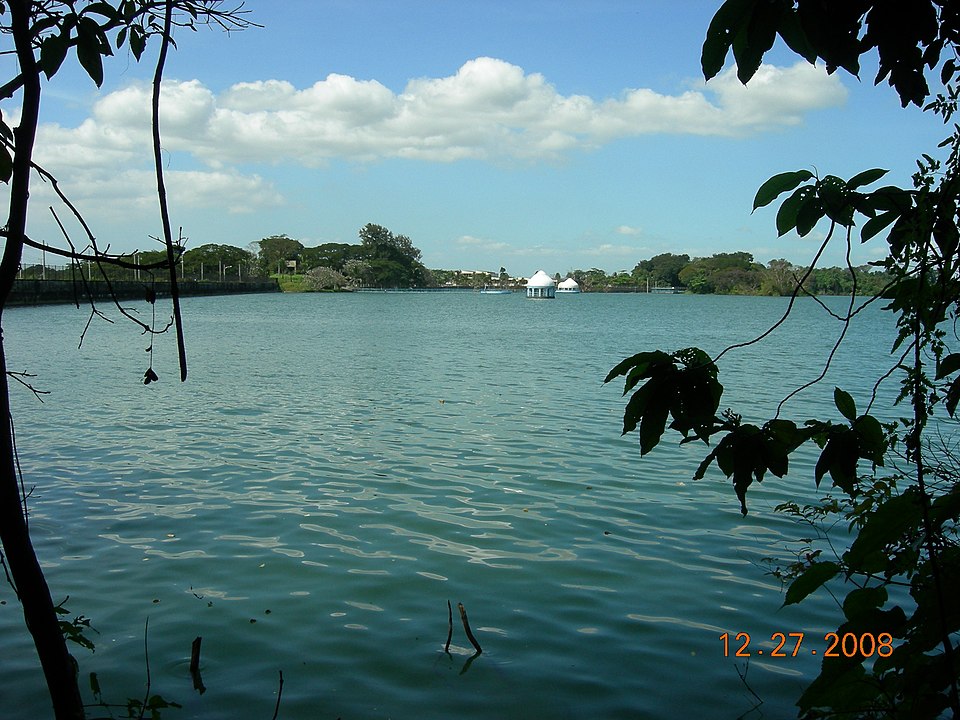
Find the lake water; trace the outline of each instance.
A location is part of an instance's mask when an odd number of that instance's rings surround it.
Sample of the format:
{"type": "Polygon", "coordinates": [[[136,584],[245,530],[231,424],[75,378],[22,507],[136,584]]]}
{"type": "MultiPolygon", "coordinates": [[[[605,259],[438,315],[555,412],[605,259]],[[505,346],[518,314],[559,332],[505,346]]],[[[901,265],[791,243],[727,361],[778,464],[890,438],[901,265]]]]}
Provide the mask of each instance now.
{"type": "MultiPolygon", "coordinates": [[[[793,703],[818,668],[824,633],[836,627],[836,606],[816,600],[781,610],[783,591],[761,563],[766,556],[789,557],[788,542],[805,533],[771,511],[780,500],[813,498],[812,451],[805,452],[785,480],[770,478],[750,491],[745,519],[728,482],[716,473],[691,481],[704,446],[679,447],[672,436],[641,461],[636,436],[621,437],[622,384],[601,384],[610,367],[635,351],[699,346],[711,352],[760,333],[784,312],[785,299],[640,295],[579,295],[547,301],[472,293],[361,293],[190,298],[183,300],[190,379],[178,383],[173,337],[157,339],[155,367],[161,382],[143,387],[147,341],[128,323],[95,322],[77,350],[87,312],[69,307],[13,308],[3,316],[11,369],[35,372],[34,385],[51,393],[41,405],[26,389],[14,390],[14,414],[36,545],[56,599],[93,620],[96,653],[75,648],[84,675],[96,671],[106,699],[121,703],[145,690],[144,630],[147,619],[152,691],[183,705],[163,718],[271,718],[283,672],[281,719],[454,718],[669,718],[691,713],[717,718],[794,716],[793,703]],[[770,650],[772,633],[807,632],[799,658],[725,658],[719,635],[744,631],[770,650]],[[191,641],[202,635],[203,695],[194,691],[188,671],[191,641]],[[457,616],[462,601],[483,652],[476,659],[457,616]],[[453,638],[447,654],[448,600],[453,603],[453,638]]],[[[755,347],[732,352],[721,362],[724,402],[761,421],[788,389],[815,377],[840,325],[807,299],[777,334],[755,347]]],[[[824,383],[788,404],[788,417],[831,411],[834,384],[852,391],[861,409],[890,346],[891,329],[878,312],[866,312],[824,383]]],[[[8,717],[43,718],[50,704],[11,589],[0,583],[3,664],[0,703],[8,717]]]]}

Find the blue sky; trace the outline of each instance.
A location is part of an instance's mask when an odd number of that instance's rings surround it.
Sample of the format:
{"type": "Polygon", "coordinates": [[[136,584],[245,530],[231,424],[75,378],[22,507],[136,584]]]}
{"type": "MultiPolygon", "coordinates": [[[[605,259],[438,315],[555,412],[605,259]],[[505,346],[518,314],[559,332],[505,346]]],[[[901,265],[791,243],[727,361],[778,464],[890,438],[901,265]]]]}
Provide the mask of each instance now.
{"type": "MultiPolygon", "coordinates": [[[[700,46],[718,1],[671,0],[536,2],[246,0],[251,19],[264,26],[230,34],[204,29],[178,36],[179,49],[168,59],[162,125],[172,218],[193,247],[212,242],[245,247],[267,235],[285,233],[309,246],[327,242],[357,242],[357,229],[372,221],[411,238],[430,268],[492,269],[528,276],[540,267],[551,273],[597,267],[613,273],[664,251],[700,256],[744,250],[763,263],[779,256],[800,264],[811,258],[823,235],[776,237],[773,207],[750,214],[755,189],[771,174],[802,168],[848,177],[868,167],[889,168],[888,181],[907,185],[920,152],[933,152],[946,131],[932,115],[901,107],[892,89],[874,86],[870,67],[859,80],[808,66],[779,45],[746,90],[726,71],[706,85],[699,71],[700,46]]],[[[139,65],[123,50],[108,63],[100,90],[75,69],[65,69],[45,87],[38,159],[61,183],[86,216],[101,244],[119,252],[154,248],[160,228],[153,191],[147,119],[155,44],[139,65]]],[[[63,244],[47,207],[55,202],[48,188],[36,185],[29,234],[63,244]]],[[[882,256],[880,240],[856,249],[857,263],[882,256]]],[[[16,100],[2,104],[4,118],[16,120],[16,100]]],[[[839,242],[827,263],[843,262],[839,242]]],[[[78,228],[68,227],[74,242],[82,244],[78,228]]]]}

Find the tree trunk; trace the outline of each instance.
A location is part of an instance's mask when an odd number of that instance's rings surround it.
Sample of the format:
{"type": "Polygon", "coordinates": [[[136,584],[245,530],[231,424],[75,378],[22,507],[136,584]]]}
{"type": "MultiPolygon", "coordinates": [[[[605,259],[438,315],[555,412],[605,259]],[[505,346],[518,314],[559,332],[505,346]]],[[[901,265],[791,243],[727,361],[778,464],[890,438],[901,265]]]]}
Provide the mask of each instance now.
{"type": "Polygon", "coordinates": [[[78,720],[85,716],[78,685],[75,664],[68,652],[46,581],[30,539],[14,456],[13,439],[4,344],[0,337],[0,537],[6,562],[17,591],[24,615],[26,625],[32,635],[46,680],[56,719],[61,720],[78,720]]]}
{"type": "MultiPolygon", "coordinates": [[[[4,341],[0,330],[0,540],[5,558],[23,610],[26,626],[33,637],[57,720],[76,720],[85,717],[74,661],[68,652],[46,581],[29,536],[25,500],[22,494],[15,460],[13,432],[4,341]]],[[[39,120],[40,90],[40,73],[33,54],[31,31],[32,20],[30,0],[9,0],[12,32],[23,81],[21,120],[14,132],[14,152],[6,242],[0,266],[0,328],[2,328],[2,313],[21,261],[26,225],[32,155],[39,120]]]]}

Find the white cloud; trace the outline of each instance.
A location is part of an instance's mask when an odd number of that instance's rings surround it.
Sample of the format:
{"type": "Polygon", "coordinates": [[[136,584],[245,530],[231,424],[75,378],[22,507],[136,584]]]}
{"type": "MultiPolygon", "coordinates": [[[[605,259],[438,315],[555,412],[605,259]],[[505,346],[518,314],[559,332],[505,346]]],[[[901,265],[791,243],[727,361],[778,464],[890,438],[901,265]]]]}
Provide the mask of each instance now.
{"type": "MultiPolygon", "coordinates": [[[[413,79],[398,93],[377,82],[334,73],[302,90],[282,79],[239,83],[217,94],[197,80],[165,82],[162,95],[161,129],[169,197],[181,207],[211,208],[222,213],[239,213],[283,205],[284,199],[271,180],[250,171],[250,166],[278,165],[316,167],[336,158],[360,163],[392,157],[447,163],[466,158],[492,162],[554,161],[572,151],[595,148],[618,139],[657,133],[732,136],[755,134],[801,123],[806,113],[843,103],[847,93],[838,78],[803,63],[787,68],[763,66],[745,89],[730,70],[707,84],[692,84],[675,96],[644,89],[627,89],[619,97],[595,99],[584,95],[563,95],[543,76],[498,59],[483,57],[468,61],[454,74],[446,77],[413,79]]],[[[95,199],[101,214],[129,217],[155,208],[150,125],[150,87],[136,83],[100,97],[88,118],[72,128],[48,122],[40,128],[35,159],[62,180],[62,185],[78,203],[95,199]]],[[[552,253],[553,247],[519,249],[508,243],[464,237],[457,242],[500,257],[552,253]]],[[[52,199],[51,188],[35,183],[35,198],[52,199]]],[[[614,231],[623,236],[637,235],[641,230],[623,224],[614,231]]],[[[14,106],[3,109],[9,122],[18,112],[14,106]]],[[[619,252],[612,246],[594,251],[607,254],[619,252]]]]}
{"type": "MultiPolygon", "coordinates": [[[[552,160],[575,148],[591,148],[620,138],[659,133],[729,136],[753,134],[800,123],[807,112],[844,103],[846,92],[838,79],[804,63],[788,68],[762,66],[748,88],[741,85],[732,71],[673,97],[645,89],[628,89],[619,97],[597,100],[581,95],[563,96],[542,76],[498,59],[483,57],[466,62],[452,77],[412,79],[399,94],[377,82],[333,74],[302,91],[283,80],[238,83],[217,96],[198,81],[164,83],[161,127],[166,150],[188,152],[212,168],[241,163],[291,163],[314,167],[336,157],[359,161],[396,157],[446,162],[467,158],[486,160],[552,160]]],[[[40,146],[49,160],[85,166],[99,158],[113,165],[125,156],[141,152],[149,137],[149,86],[135,85],[108,94],[98,101],[90,118],[74,129],[46,125],[40,146]]]]}
{"type": "MultiPolygon", "coordinates": [[[[194,208],[212,209],[225,214],[243,214],[283,204],[283,200],[272,184],[257,175],[245,175],[232,171],[168,171],[165,175],[167,196],[172,208],[183,210],[194,208]]],[[[85,216],[95,209],[96,217],[117,220],[136,215],[153,217],[158,206],[156,190],[156,177],[152,170],[133,168],[107,171],[97,166],[73,172],[65,185],[70,199],[85,216]]],[[[32,198],[40,205],[60,206],[52,188],[41,180],[32,184],[32,198]]]]}
{"type": "Polygon", "coordinates": [[[599,256],[610,257],[635,257],[637,253],[637,247],[628,245],[616,245],[608,243],[604,243],[594,248],[587,250],[588,253],[599,256]]]}
{"type": "Polygon", "coordinates": [[[474,236],[465,235],[457,239],[456,244],[460,247],[478,250],[496,252],[506,251],[511,249],[510,244],[504,242],[472,237],[474,236]]]}

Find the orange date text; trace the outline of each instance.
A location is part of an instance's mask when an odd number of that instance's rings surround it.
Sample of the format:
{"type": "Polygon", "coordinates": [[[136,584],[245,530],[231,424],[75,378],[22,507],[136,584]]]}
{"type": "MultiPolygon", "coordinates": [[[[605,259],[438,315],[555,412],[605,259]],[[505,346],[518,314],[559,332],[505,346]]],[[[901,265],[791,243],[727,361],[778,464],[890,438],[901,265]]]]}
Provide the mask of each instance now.
{"type": "Polygon", "coordinates": [[[803,645],[806,634],[802,632],[775,632],[770,635],[770,639],[774,645],[773,649],[757,647],[759,643],[752,645],[751,634],[741,631],[733,636],[726,632],[718,636],[722,644],[724,658],[730,656],[742,658],[761,656],[777,658],[796,657],[802,654],[821,655],[825,657],[869,658],[875,655],[879,657],[889,657],[893,651],[893,636],[889,633],[848,633],[840,634],[833,632],[827,633],[823,636],[824,648],[813,647],[808,641],[807,647],[803,645]]]}

